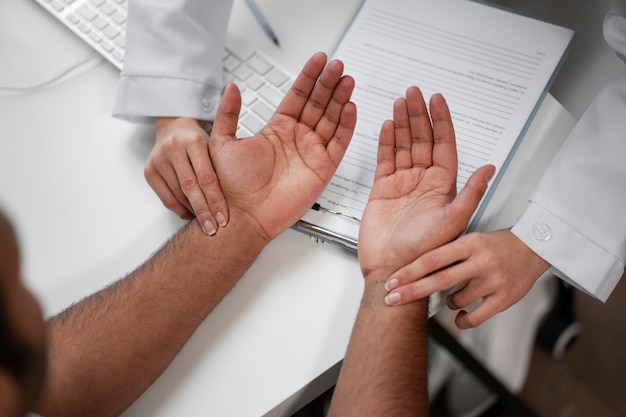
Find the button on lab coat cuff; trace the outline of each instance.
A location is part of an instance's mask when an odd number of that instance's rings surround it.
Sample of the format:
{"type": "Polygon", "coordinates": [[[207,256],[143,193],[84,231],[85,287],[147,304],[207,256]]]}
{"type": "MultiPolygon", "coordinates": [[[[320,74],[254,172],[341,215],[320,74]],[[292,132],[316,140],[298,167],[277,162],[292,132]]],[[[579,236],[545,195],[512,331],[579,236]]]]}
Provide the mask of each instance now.
{"type": "Polygon", "coordinates": [[[579,289],[603,301],[607,299],[615,287],[624,272],[624,267],[622,261],[580,233],[562,220],[539,205],[531,203],[512,229],[513,233],[538,255],[551,264],[553,273],[579,289]]]}

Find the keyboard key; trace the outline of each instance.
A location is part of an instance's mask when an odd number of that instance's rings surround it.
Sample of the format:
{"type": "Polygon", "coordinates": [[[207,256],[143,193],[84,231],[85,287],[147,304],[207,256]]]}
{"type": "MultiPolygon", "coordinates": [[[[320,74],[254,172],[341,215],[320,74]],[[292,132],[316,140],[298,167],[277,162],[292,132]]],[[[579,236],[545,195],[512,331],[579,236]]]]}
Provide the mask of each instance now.
{"type": "Polygon", "coordinates": [[[80,19],[73,14],[68,14],[66,17],[67,20],[73,24],[76,25],[79,23],[80,19]]]}
{"type": "Polygon", "coordinates": [[[282,94],[267,85],[259,91],[259,95],[264,99],[268,101],[269,103],[275,107],[279,105],[282,100],[283,96],[282,94]]]}
{"type": "Polygon", "coordinates": [[[251,69],[247,66],[243,65],[237,68],[236,68],[233,74],[238,80],[243,81],[247,80],[253,73],[251,69]]]}
{"type": "Polygon", "coordinates": [[[263,58],[257,55],[255,55],[247,61],[247,64],[260,75],[264,75],[274,67],[263,58]]]}
{"type": "Polygon", "coordinates": [[[101,17],[99,17],[99,16],[95,18],[92,23],[99,31],[101,31],[109,25],[107,21],[101,17]]]}
{"type": "Polygon", "coordinates": [[[85,4],[80,7],[77,10],[79,14],[80,15],[89,21],[94,20],[97,16],[97,15],[96,11],[86,4],[85,4]]]}
{"type": "Polygon", "coordinates": [[[241,91],[241,95],[242,103],[244,106],[248,107],[257,100],[257,98],[255,94],[249,90],[246,89],[241,91]]]}
{"type": "Polygon", "coordinates": [[[54,1],[53,3],[52,1],[52,7],[58,12],[60,12],[64,10],[65,6],[62,4],[58,2],[54,1]]]}
{"type": "Polygon", "coordinates": [[[91,30],[91,28],[82,22],[78,24],[78,26],[79,30],[86,34],[88,34],[91,30]]]}
{"type": "Polygon", "coordinates": [[[100,6],[100,9],[105,15],[110,16],[114,13],[115,13],[117,9],[115,7],[108,3],[105,3],[100,6]]]}
{"type": "Polygon", "coordinates": [[[93,32],[93,30],[89,35],[89,36],[93,41],[97,43],[101,42],[102,38],[97,32],[93,32]]]}
{"type": "Polygon", "coordinates": [[[120,65],[123,61],[124,55],[121,51],[115,50],[112,54],[112,55],[118,62],[120,65]]]}
{"type": "Polygon", "coordinates": [[[232,72],[234,71],[240,66],[241,62],[235,57],[231,55],[226,58],[223,62],[224,68],[227,72],[232,72]]]}
{"type": "Polygon", "coordinates": [[[114,39],[114,43],[118,46],[123,49],[125,49],[125,36],[122,34],[121,34],[114,39]]]}
{"type": "Polygon", "coordinates": [[[101,46],[106,52],[111,53],[113,52],[115,48],[109,42],[103,41],[100,44],[101,46]]]}
{"type": "Polygon", "coordinates": [[[123,25],[126,21],[126,15],[118,11],[112,17],[113,21],[114,21],[119,25],[123,25]]]}
{"type": "Polygon", "coordinates": [[[251,77],[246,80],[246,86],[255,91],[259,90],[259,89],[265,85],[265,81],[261,78],[258,76],[253,74],[251,77]]]}
{"type": "Polygon", "coordinates": [[[251,106],[251,110],[260,117],[263,121],[268,122],[274,113],[275,109],[263,101],[259,100],[251,106]]]}
{"type": "Polygon", "coordinates": [[[237,138],[240,138],[238,139],[249,137],[254,135],[254,133],[250,131],[240,124],[238,127],[236,134],[237,138]]]}
{"type": "Polygon", "coordinates": [[[273,68],[267,75],[266,77],[269,82],[276,87],[280,86],[288,80],[289,78],[285,73],[280,70],[276,68],[273,68]]]}
{"type": "Polygon", "coordinates": [[[254,134],[258,133],[264,126],[266,124],[251,113],[247,113],[243,118],[240,119],[240,124],[254,134]]]}
{"type": "Polygon", "coordinates": [[[115,39],[120,33],[121,32],[112,26],[108,26],[104,31],[104,36],[105,34],[107,38],[111,39],[115,39]]]}

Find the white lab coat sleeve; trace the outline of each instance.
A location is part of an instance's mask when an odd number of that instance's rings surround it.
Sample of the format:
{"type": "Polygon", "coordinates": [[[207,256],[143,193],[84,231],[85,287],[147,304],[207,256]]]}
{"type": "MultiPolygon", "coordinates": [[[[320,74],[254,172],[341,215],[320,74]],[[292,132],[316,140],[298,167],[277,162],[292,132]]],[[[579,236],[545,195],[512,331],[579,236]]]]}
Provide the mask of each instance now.
{"type": "Polygon", "coordinates": [[[126,53],[113,108],[113,116],[131,121],[148,122],[159,116],[189,117],[204,120],[213,120],[223,89],[223,54],[232,0],[129,0],[126,41],[126,53]]]}
{"type": "MultiPolygon", "coordinates": [[[[603,301],[607,299],[624,273],[624,260],[626,256],[626,70],[602,89],[593,100],[542,177],[530,200],[530,204],[512,229],[513,233],[535,252],[550,264],[554,273],[579,289],[603,301]]],[[[626,26],[625,1],[621,1],[605,18],[604,30],[605,38],[622,59],[626,54],[626,26]]]]}

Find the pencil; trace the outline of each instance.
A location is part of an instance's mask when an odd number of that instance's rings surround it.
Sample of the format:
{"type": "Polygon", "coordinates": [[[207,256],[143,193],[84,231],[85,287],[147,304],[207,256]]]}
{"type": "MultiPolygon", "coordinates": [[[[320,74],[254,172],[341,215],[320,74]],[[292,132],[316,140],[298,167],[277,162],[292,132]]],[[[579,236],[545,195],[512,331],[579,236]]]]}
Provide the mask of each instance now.
{"type": "Polygon", "coordinates": [[[271,40],[275,44],[280,47],[279,42],[272,28],[267,20],[262,13],[258,6],[254,0],[245,0],[250,9],[253,14],[262,27],[264,31],[271,40]]]}

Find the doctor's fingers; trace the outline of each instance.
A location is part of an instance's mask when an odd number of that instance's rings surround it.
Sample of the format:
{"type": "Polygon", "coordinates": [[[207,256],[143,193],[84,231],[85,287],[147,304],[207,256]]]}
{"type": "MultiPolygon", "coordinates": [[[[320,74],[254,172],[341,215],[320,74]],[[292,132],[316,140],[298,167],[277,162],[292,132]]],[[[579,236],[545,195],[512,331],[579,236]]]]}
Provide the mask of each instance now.
{"type": "Polygon", "coordinates": [[[144,170],[144,175],[148,183],[166,208],[173,212],[181,218],[188,220],[193,218],[193,214],[190,206],[178,184],[178,180],[172,167],[168,164],[169,169],[160,172],[155,165],[150,163],[144,170]],[[178,194],[184,201],[179,200],[169,183],[173,184],[175,189],[178,188],[178,194]]]}
{"type": "MultiPolygon", "coordinates": [[[[198,155],[205,155],[204,162],[196,162],[196,164],[204,165],[210,172],[202,174],[204,182],[212,187],[216,186],[217,181],[210,178],[215,176],[208,155],[208,149],[205,141],[195,144],[196,151],[193,146],[186,146],[167,151],[168,147],[161,147],[151,154],[149,162],[144,171],[146,179],[164,205],[183,219],[190,219],[196,216],[201,227],[206,234],[214,234],[217,230],[218,223],[210,210],[199,181],[192,166],[191,159],[198,159],[198,155]]],[[[222,209],[227,214],[227,209],[222,209]]],[[[218,183],[218,191],[221,196],[218,183]]]]}
{"type": "Polygon", "coordinates": [[[449,308],[453,310],[464,309],[478,301],[481,303],[469,313],[464,313],[458,316],[457,321],[458,328],[466,328],[475,327],[494,315],[510,307],[522,298],[527,291],[525,285],[517,285],[511,284],[507,276],[485,275],[471,279],[468,282],[465,286],[447,297],[446,302],[449,308]]]}
{"type": "MultiPolygon", "coordinates": [[[[219,180],[216,174],[206,147],[198,146],[195,152],[190,152],[189,157],[197,185],[193,187],[193,195],[185,193],[189,201],[198,220],[207,234],[210,226],[207,222],[212,222],[215,227],[225,227],[228,222],[229,218],[228,206],[220,185],[219,180]],[[198,194],[198,187],[201,192],[198,194]]],[[[194,178],[190,176],[190,181],[194,178]]],[[[182,190],[185,191],[184,185],[182,190]]]]}
{"type": "MultiPolygon", "coordinates": [[[[472,265],[460,262],[423,277],[419,278],[419,275],[413,275],[414,280],[401,286],[395,287],[396,283],[392,277],[386,286],[389,292],[384,301],[389,305],[400,305],[427,297],[437,292],[449,290],[465,282],[472,277],[475,271],[472,265]]],[[[404,270],[410,268],[411,264],[402,269],[404,270]]],[[[416,264],[419,260],[414,262],[416,264]]]]}
{"type": "MultiPolygon", "coordinates": [[[[447,268],[457,264],[465,262],[470,258],[473,253],[473,247],[465,235],[444,245],[427,252],[421,255],[415,260],[394,272],[386,281],[385,288],[389,291],[415,281],[431,275],[435,276],[436,272],[440,271],[444,275],[437,275],[441,281],[456,280],[456,278],[448,275],[450,272],[447,268]]],[[[468,273],[472,270],[463,270],[455,273],[468,273]]],[[[439,285],[444,286],[448,284],[444,282],[439,285]]]]}
{"type": "MultiPolygon", "coordinates": [[[[215,234],[219,227],[226,226],[228,212],[226,202],[209,156],[208,146],[206,142],[193,142],[186,147],[186,152],[179,152],[170,156],[172,165],[183,193],[204,232],[209,235],[215,234]]],[[[181,199],[180,193],[176,198],[181,199]]]]}
{"type": "Polygon", "coordinates": [[[495,315],[507,309],[509,306],[495,295],[491,295],[483,298],[478,305],[473,310],[469,311],[462,310],[458,312],[455,318],[455,324],[460,329],[467,329],[477,327],[495,315]]]}

